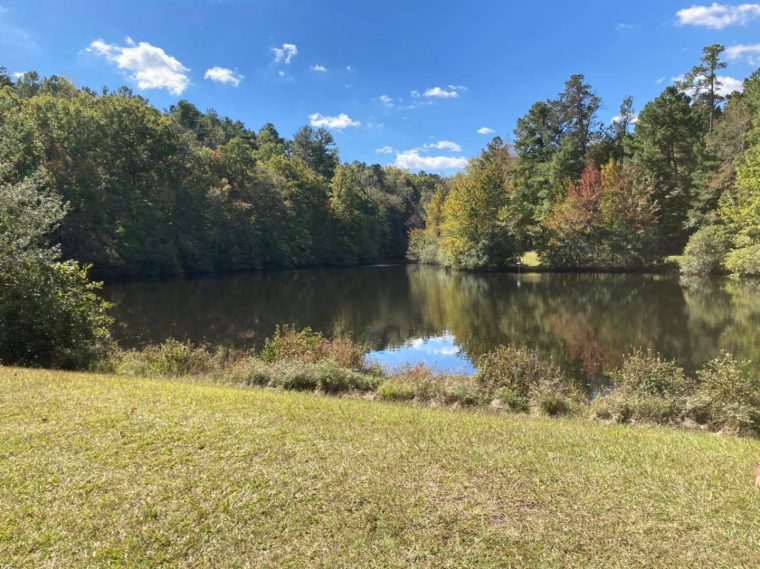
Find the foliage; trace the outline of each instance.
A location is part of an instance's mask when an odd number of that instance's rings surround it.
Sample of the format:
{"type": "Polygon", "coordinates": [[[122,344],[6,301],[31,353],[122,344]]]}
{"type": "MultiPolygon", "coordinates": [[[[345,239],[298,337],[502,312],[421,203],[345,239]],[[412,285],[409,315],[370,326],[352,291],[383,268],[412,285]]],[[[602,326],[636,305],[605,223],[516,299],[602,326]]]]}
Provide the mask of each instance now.
{"type": "Polygon", "coordinates": [[[338,337],[331,339],[326,339],[323,335],[308,328],[298,330],[288,327],[278,328],[273,337],[267,339],[260,356],[263,361],[271,363],[279,361],[298,361],[306,363],[315,363],[327,361],[331,361],[342,367],[358,371],[365,371],[369,369],[364,356],[368,348],[362,344],[358,344],[346,337],[338,337]]]}
{"type": "Polygon", "coordinates": [[[128,89],[98,94],[86,88],[78,89],[60,77],[42,79],[35,73],[28,73],[16,82],[7,81],[0,88],[0,159],[8,163],[15,182],[43,167],[47,171],[50,190],[70,205],[58,233],[64,258],[92,264],[98,276],[149,277],[190,273],[372,262],[381,259],[404,259],[408,230],[418,224],[422,205],[440,178],[422,173],[415,175],[392,168],[360,164],[340,165],[332,134],[323,129],[302,128],[288,141],[269,123],[256,132],[211,110],[204,113],[185,100],[162,112],[128,89]]]}
{"type": "Polygon", "coordinates": [[[488,399],[499,400],[513,410],[526,410],[535,406],[549,414],[557,414],[570,411],[573,400],[579,399],[579,394],[558,367],[552,363],[543,361],[536,352],[520,346],[503,346],[481,357],[477,362],[478,370],[475,376],[475,380],[488,399]]]}
{"type": "Polygon", "coordinates": [[[636,351],[626,357],[622,367],[611,374],[613,388],[593,402],[593,412],[598,418],[615,420],[619,422],[648,422],[670,424],[679,424],[685,417],[687,399],[693,388],[693,382],[676,363],[651,352],[636,351]]]}
{"type": "Polygon", "coordinates": [[[73,261],[59,262],[58,248],[49,246],[48,235],[57,228],[66,211],[59,197],[42,189],[42,175],[38,174],[16,183],[1,182],[6,170],[0,163],[0,362],[7,364],[53,367],[78,368],[86,367],[101,355],[109,341],[110,318],[107,314],[108,304],[98,296],[99,283],[89,281],[87,275],[88,267],[82,267],[73,261]]]}
{"type": "Polygon", "coordinates": [[[470,162],[465,173],[455,178],[441,208],[440,217],[440,253],[446,264],[458,269],[473,270],[493,269],[513,265],[519,252],[516,233],[512,225],[514,218],[510,215],[512,158],[506,145],[496,137],[479,157],[470,162]]]}
{"type": "Polygon", "coordinates": [[[694,233],[690,238],[684,251],[684,256],[680,264],[681,272],[687,274],[702,274],[719,273],[723,271],[723,264],[730,247],[730,240],[722,227],[710,225],[703,227],[694,233]]]}
{"type": "Polygon", "coordinates": [[[565,199],[556,205],[551,215],[543,222],[546,232],[543,243],[538,248],[544,262],[555,267],[624,268],[635,268],[653,265],[659,261],[656,244],[657,240],[655,223],[657,210],[652,194],[652,185],[637,163],[629,162],[624,169],[620,164],[611,161],[601,169],[587,168],[578,183],[571,186],[565,199]]]}
{"type": "Polygon", "coordinates": [[[760,376],[753,374],[749,368],[749,362],[738,362],[731,354],[725,353],[710,362],[698,373],[699,383],[696,391],[689,401],[689,414],[698,422],[707,425],[710,429],[733,432],[741,434],[760,435],[760,376]]]}
{"type": "Polygon", "coordinates": [[[177,377],[206,375],[219,368],[221,364],[220,360],[221,352],[213,353],[205,346],[196,346],[188,342],[182,342],[170,339],[158,345],[150,345],[141,350],[116,350],[109,356],[108,360],[101,363],[99,367],[120,374],[135,376],[154,377],[177,377]]]}

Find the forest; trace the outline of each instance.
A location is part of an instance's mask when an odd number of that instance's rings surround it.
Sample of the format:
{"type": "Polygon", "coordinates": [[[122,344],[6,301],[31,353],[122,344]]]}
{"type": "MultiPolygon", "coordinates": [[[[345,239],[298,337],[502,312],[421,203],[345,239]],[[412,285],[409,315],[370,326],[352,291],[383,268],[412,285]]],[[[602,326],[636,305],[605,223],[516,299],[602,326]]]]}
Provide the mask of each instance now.
{"type": "Polygon", "coordinates": [[[410,256],[414,260],[469,270],[490,270],[514,266],[525,251],[536,250],[546,266],[558,269],[644,269],[660,267],[668,257],[685,254],[680,265],[684,273],[728,272],[747,275],[760,273],[760,72],[744,80],[744,91],[724,94],[718,73],[726,66],[721,57],[723,45],[706,46],[699,63],[636,113],[631,98],[626,98],[612,123],[604,126],[597,117],[603,102],[581,75],[572,75],[556,99],[536,102],[517,123],[512,145],[497,138],[457,176],[432,196],[425,208],[425,227],[411,231],[410,256]]]}
{"type": "Polygon", "coordinates": [[[760,70],[744,81],[742,92],[725,93],[721,81],[723,45],[706,46],[697,64],[637,113],[629,96],[622,102],[618,115],[607,125],[599,117],[602,101],[582,75],[572,75],[556,98],[534,103],[517,123],[511,143],[497,137],[458,174],[450,178],[375,164],[342,162],[330,131],[304,126],[287,140],[269,123],[257,130],[182,100],[162,112],[127,88],[97,92],[57,76],[43,78],[33,71],[14,78],[0,68],[0,286],[0,360],[75,367],[89,359],[108,334],[108,309],[90,278],[127,279],[278,268],[365,264],[383,260],[408,260],[472,271],[514,269],[526,252],[537,252],[544,270],[660,270],[676,256],[684,273],[760,274],[760,70]]]}

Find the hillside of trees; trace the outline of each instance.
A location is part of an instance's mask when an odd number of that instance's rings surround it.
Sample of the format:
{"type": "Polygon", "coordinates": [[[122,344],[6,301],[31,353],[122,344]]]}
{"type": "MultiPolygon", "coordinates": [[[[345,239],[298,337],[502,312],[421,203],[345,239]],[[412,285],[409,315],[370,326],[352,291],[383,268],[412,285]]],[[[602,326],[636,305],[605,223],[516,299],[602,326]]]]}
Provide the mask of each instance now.
{"type": "Polygon", "coordinates": [[[545,267],[560,269],[640,269],[660,266],[668,256],[684,254],[684,271],[760,274],[760,70],[745,80],[743,91],[725,95],[720,82],[723,46],[710,45],[694,68],[636,113],[630,96],[622,102],[617,117],[608,125],[598,119],[602,101],[582,75],[572,75],[556,98],[537,102],[517,121],[512,144],[495,137],[461,174],[449,179],[425,173],[414,174],[389,166],[341,162],[330,131],[304,126],[288,141],[270,123],[255,132],[241,123],[181,101],[162,112],[126,88],[98,93],[56,76],[41,78],[32,71],[15,80],[0,69],[0,183],[11,186],[31,180],[58,198],[67,211],[50,240],[60,244],[60,257],[92,265],[95,276],[128,278],[255,269],[356,264],[403,258],[468,270],[492,270],[513,267],[526,251],[537,251],[545,267]]]}
{"type": "Polygon", "coordinates": [[[699,63],[676,84],[669,86],[636,114],[630,97],[623,100],[617,117],[607,126],[597,118],[602,101],[580,74],[572,76],[556,99],[536,102],[517,123],[513,146],[496,139],[446,188],[437,190],[425,207],[425,227],[412,231],[409,254],[413,260],[470,270],[496,269],[515,266],[524,251],[537,250],[545,266],[561,269],[640,269],[660,266],[667,256],[685,254],[681,270],[694,273],[725,272],[760,275],[760,70],[745,80],[743,91],[724,95],[720,84],[723,45],[706,46],[699,63]]]}
{"type": "Polygon", "coordinates": [[[27,73],[14,82],[4,70],[0,72],[0,183],[15,184],[34,178],[64,202],[68,211],[53,236],[65,258],[93,265],[95,276],[127,278],[225,271],[362,263],[405,257],[409,230],[422,222],[421,200],[445,182],[437,176],[360,163],[341,163],[330,131],[304,126],[288,141],[269,123],[255,133],[240,122],[218,116],[214,111],[202,112],[190,103],[182,100],[163,113],[126,88],[98,93],[86,88],[78,89],[62,77],[41,78],[34,72],[27,73]]]}

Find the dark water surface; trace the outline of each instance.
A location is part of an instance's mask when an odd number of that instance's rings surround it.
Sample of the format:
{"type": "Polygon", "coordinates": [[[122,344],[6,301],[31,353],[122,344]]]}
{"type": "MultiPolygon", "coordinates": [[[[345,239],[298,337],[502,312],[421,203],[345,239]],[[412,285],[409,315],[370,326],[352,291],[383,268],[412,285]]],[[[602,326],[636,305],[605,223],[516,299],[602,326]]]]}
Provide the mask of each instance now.
{"type": "Polygon", "coordinates": [[[478,356],[503,343],[518,342],[537,349],[574,375],[591,380],[618,366],[624,354],[635,348],[651,348],[693,370],[725,349],[760,364],[760,282],[718,278],[686,280],[670,275],[580,274],[463,274],[432,267],[410,265],[341,269],[325,269],[259,273],[163,282],[116,284],[106,287],[105,294],[112,301],[119,326],[115,334],[123,345],[135,347],[173,337],[203,343],[259,348],[279,323],[311,328],[329,334],[346,333],[372,347],[371,356],[387,367],[423,362],[443,371],[471,372],[478,356]]]}

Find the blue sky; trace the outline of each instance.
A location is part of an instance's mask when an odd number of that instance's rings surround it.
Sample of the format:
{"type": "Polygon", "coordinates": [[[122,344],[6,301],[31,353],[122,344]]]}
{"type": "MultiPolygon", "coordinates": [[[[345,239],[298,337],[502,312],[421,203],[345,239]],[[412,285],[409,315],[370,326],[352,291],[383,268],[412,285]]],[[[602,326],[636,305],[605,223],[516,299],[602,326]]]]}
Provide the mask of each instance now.
{"type": "MultiPolygon", "coordinates": [[[[270,121],[287,137],[304,124],[327,125],[334,133],[343,160],[359,160],[452,173],[486,144],[494,132],[509,141],[516,121],[534,101],[556,96],[571,73],[583,73],[604,101],[601,119],[610,121],[624,96],[633,95],[637,109],[698,61],[702,46],[716,42],[730,46],[726,77],[741,80],[760,64],[760,4],[654,0],[626,1],[416,1],[194,0],[175,1],[145,0],[0,0],[0,63],[12,72],[32,71],[66,76],[78,85],[93,87],[128,85],[163,109],[184,97],[203,109],[213,108],[256,129],[270,121]]],[[[740,84],[727,78],[727,86],[740,84]]]]}

